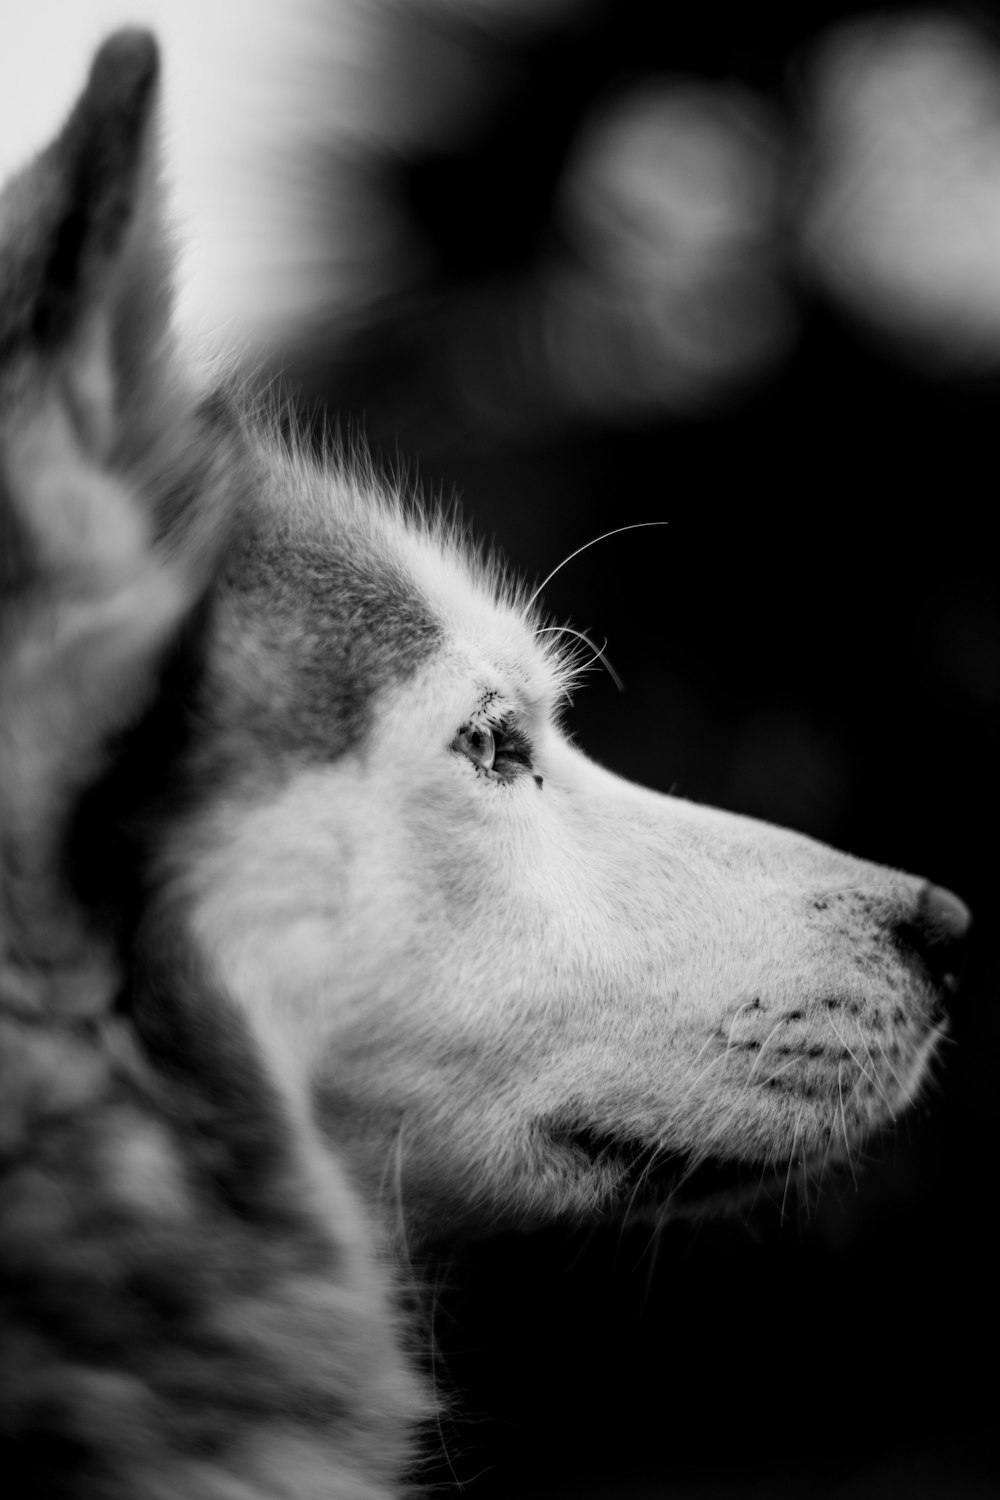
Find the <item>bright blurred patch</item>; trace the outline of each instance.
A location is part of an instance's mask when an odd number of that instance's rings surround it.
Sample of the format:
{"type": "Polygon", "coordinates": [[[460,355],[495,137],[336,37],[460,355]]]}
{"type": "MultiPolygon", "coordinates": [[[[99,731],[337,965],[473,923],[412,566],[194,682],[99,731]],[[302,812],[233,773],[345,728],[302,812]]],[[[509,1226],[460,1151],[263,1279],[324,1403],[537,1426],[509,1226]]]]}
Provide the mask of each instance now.
{"type": "Polygon", "coordinates": [[[801,253],[807,269],[865,320],[907,346],[907,353],[933,365],[971,368],[1000,361],[1000,56],[982,32],[943,14],[898,20],[866,20],[834,33],[819,45],[806,79],[806,102],[812,117],[814,151],[806,172],[801,227],[801,253]]]}
{"type": "Polygon", "coordinates": [[[697,403],[762,372],[786,351],[793,329],[792,309],[780,286],[779,214],[784,151],[776,123],[752,96],[741,90],[680,80],[651,78],[595,109],[581,129],[561,187],[561,229],[573,253],[551,276],[546,316],[548,358],[564,381],[568,402],[616,416],[697,403]]]}
{"type": "Polygon", "coordinates": [[[560,87],[580,36],[619,24],[589,0],[242,0],[35,0],[4,21],[0,66],[0,166],[16,167],[55,129],[103,34],[125,22],[153,25],[163,44],[166,178],[182,251],[179,307],[185,326],[214,340],[237,335],[250,351],[286,369],[306,344],[316,366],[330,369],[364,342],[404,361],[389,421],[434,404],[444,425],[495,434],[594,421],[617,425],[710,406],[774,370],[793,345],[799,320],[789,266],[928,368],[988,369],[1000,361],[1000,56],[983,31],[945,13],[859,19],[814,38],[801,71],[800,141],[749,87],[629,69],[627,86],[581,70],[579,91],[560,87]],[[420,205],[412,190],[423,166],[459,163],[458,188],[420,205]],[[500,209],[524,255],[490,261],[490,219],[500,209]],[[458,273],[446,252],[454,243],[472,248],[458,273]],[[528,189],[512,192],[522,161],[528,189]]]}

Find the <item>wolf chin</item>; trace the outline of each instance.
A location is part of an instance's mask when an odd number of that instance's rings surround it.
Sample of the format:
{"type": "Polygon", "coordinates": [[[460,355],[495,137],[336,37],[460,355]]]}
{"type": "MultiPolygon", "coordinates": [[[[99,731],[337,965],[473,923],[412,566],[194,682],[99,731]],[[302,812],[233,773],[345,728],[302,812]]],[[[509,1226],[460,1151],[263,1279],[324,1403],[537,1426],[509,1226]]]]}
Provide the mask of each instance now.
{"type": "Polygon", "coordinates": [[[429,1405],[395,1307],[397,1250],[564,1219],[705,1212],[773,1178],[822,1173],[909,1105],[928,1076],[969,915],[951,893],[781,830],[639,788],[590,763],[559,727],[578,664],[537,604],[412,499],[388,492],[360,454],[314,453],[238,390],[212,389],[172,343],[169,254],[154,157],[157,48],[147,33],[124,32],[105,44],[63,133],[0,197],[0,1425],[10,1446],[6,1495],[158,1500],[372,1500],[398,1493],[429,1405]]]}

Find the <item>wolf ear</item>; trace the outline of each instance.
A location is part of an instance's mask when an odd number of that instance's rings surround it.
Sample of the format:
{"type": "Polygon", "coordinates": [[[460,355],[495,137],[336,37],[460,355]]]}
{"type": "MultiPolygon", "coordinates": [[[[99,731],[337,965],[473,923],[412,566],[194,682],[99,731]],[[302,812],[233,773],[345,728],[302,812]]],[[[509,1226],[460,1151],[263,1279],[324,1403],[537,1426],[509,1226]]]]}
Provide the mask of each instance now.
{"type": "Polygon", "coordinates": [[[82,798],[115,767],[116,737],[132,728],[159,691],[163,657],[217,576],[248,484],[241,423],[226,400],[202,401],[170,344],[170,265],[159,211],[153,132],[158,59],[155,42],[144,32],[121,32],[101,47],[82,96],[57,140],[0,194],[0,1001],[37,1009],[98,1009],[107,1005],[118,975],[113,947],[95,925],[69,864],[69,843],[82,798]]]}
{"type": "Polygon", "coordinates": [[[159,209],[154,117],[159,69],[158,49],[151,34],[141,31],[121,31],[110,38],[97,53],[85,90],[56,141],[7,186],[0,199],[0,403],[14,376],[18,385],[57,370],[81,444],[92,459],[103,460],[121,433],[131,429],[150,395],[169,322],[171,296],[169,259],[159,209]]]}

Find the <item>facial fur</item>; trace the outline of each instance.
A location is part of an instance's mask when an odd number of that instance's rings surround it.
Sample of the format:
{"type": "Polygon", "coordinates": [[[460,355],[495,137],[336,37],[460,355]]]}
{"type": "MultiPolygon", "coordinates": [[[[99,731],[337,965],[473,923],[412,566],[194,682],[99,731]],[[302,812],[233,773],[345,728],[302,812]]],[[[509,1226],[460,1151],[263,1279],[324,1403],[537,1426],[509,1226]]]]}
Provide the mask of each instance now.
{"type": "MultiPolygon", "coordinates": [[[[634,787],[596,766],[571,744],[558,722],[568,672],[533,617],[453,555],[442,565],[440,542],[383,507],[355,545],[360,556],[388,558],[387,600],[407,599],[406,655],[375,676],[364,737],[333,755],[330,742],[302,737],[292,760],[262,751],[255,772],[198,810],[171,841],[166,865],[197,942],[249,1007],[271,1048],[376,1201],[426,1237],[619,1210],[636,1200],[636,1161],[669,1212],[673,1182],[703,1159],[783,1171],[789,1162],[834,1160],[848,1154],[915,1096],[941,1031],[937,982],[914,941],[924,883],[837,853],[798,835],[634,787]],[[516,741],[518,757],[487,772],[455,741],[462,726],[482,720],[516,741]]],[[[215,702],[251,690],[222,622],[215,702]]],[[[373,652],[392,632],[392,605],[350,647],[373,652]]],[[[252,635],[238,578],[219,608],[252,635]]],[[[313,702],[280,703],[283,724],[310,718],[313,702]]],[[[282,732],[263,711],[255,732],[263,748],[282,732]]],[[[350,496],[338,535],[351,534],[357,500],[350,496]]],[[[322,527],[345,501],[335,486],[322,527]]]]}

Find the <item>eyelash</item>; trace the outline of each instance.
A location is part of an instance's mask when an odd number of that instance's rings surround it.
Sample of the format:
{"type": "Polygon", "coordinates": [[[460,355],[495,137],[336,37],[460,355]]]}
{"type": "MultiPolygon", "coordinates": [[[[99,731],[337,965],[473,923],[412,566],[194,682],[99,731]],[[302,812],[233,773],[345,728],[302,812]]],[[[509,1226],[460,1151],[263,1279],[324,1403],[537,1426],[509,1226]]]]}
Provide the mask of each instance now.
{"type": "MultiPolygon", "coordinates": [[[[468,721],[461,726],[450,748],[470,760],[478,774],[496,781],[509,782],[524,771],[531,771],[533,762],[530,743],[521,731],[502,721],[493,725],[483,722],[468,721]]],[[[536,785],[541,786],[541,777],[535,776],[536,785]]]]}

